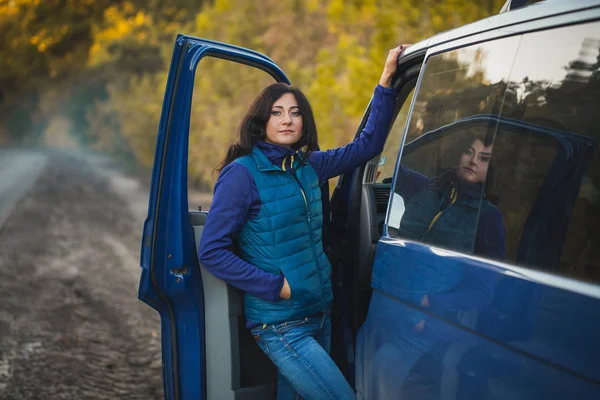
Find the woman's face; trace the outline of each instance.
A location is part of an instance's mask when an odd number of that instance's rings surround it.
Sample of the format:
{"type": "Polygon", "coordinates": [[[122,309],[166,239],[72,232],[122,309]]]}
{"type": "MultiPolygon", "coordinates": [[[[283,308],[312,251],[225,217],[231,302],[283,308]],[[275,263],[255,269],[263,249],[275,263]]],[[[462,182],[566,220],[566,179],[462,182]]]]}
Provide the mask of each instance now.
{"type": "Polygon", "coordinates": [[[299,141],[302,137],[303,121],[295,96],[291,93],[286,93],[273,104],[270,117],[266,125],[266,141],[272,143],[286,147],[290,147],[299,141]]]}
{"type": "Polygon", "coordinates": [[[457,174],[460,179],[469,183],[484,183],[487,175],[492,149],[493,145],[485,146],[481,140],[475,139],[472,143],[461,156],[459,164],[457,168],[457,174]]]}

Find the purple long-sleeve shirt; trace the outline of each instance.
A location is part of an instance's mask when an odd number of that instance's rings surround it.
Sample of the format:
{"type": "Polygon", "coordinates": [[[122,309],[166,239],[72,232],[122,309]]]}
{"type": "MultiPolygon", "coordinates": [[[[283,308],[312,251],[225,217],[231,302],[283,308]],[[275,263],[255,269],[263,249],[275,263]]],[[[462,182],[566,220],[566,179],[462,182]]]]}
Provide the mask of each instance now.
{"type": "MultiPolygon", "coordinates": [[[[234,239],[247,220],[255,219],[260,212],[261,203],[257,188],[247,168],[240,163],[231,163],[222,170],[215,184],[213,199],[200,242],[198,254],[201,263],[218,278],[246,292],[268,301],[278,301],[283,284],[283,275],[270,274],[238,257],[233,250],[234,239]]],[[[350,171],[365,163],[378,154],[382,152],[393,116],[397,94],[395,90],[378,85],[375,90],[367,123],[357,139],[345,146],[330,150],[313,152],[308,160],[321,182],[350,171]]],[[[284,158],[296,152],[292,149],[265,142],[257,142],[260,149],[274,165],[280,166],[284,158]]]]}

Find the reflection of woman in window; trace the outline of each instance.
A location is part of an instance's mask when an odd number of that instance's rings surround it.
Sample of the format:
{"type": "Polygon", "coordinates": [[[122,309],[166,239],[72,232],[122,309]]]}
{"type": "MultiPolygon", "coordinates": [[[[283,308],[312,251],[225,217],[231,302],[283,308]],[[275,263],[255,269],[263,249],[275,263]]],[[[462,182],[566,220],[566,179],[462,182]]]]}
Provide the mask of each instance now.
{"type": "MultiPolygon", "coordinates": [[[[505,260],[505,230],[501,213],[486,197],[484,187],[489,187],[492,171],[490,164],[493,145],[491,139],[482,134],[470,133],[453,147],[461,150],[457,164],[437,177],[429,178],[400,164],[396,193],[400,195],[406,207],[397,232],[398,236],[465,253],[501,260],[505,260]]],[[[489,304],[493,298],[496,277],[485,270],[457,267],[451,268],[445,263],[420,267],[413,273],[425,275],[428,279],[419,279],[419,285],[410,288],[418,298],[412,299],[423,307],[438,311],[458,311],[473,310],[489,304]]],[[[416,327],[417,332],[423,330],[425,322],[421,321],[416,327]]]]}
{"type": "Polygon", "coordinates": [[[505,233],[503,219],[500,212],[485,196],[484,185],[491,174],[490,161],[493,144],[482,135],[470,138],[458,161],[458,165],[437,177],[429,178],[408,168],[401,163],[397,183],[396,193],[402,196],[406,208],[398,230],[398,236],[421,241],[449,249],[501,260],[505,258],[505,233]]]}
{"type": "MultiPolygon", "coordinates": [[[[398,236],[465,253],[472,253],[496,259],[505,259],[505,237],[503,220],[499,210],[485,196],[483,187],[489,185],[491,173],[490,163],[493,144],[483,135],[470,135],[456,147],[461,153],[453,158],[455,166],[435,177],[429,178],[400,164],[395,193],[403,198],[394,198],[391,206],[403,199],[405,209],[397,229],[398,236]]],[[[365,398],[400,398],[402,386],[409,375],[416,380],[419,374],[413,368],[422,355],[434,348],[437,343],[463,343],[471,337],[462,334],[454,327],[436,318],[429,318],[419,310],[399,306],[397,302],[386,296],[378,296],[370,304],[387,317],[389,322],[385,328],[377,330],[377,338],[372,341],[383,343],[374,353],[371,365],[372,384],[366,383],[365,398]]],[[[481,309],[492,302],[498,276],[485,268],[465,268],[465,264],[449,258],[444,261],[416,264],[412,258],[397,259],[394,252],[389,252],[390,259],[385,259],[386,254],[381,255],[378,261],[393,266],[403,278],[404,287],[394,293],[401,298],[446,318],[473,327],[481,309]]],[[[391,210],[390,227],[393,223],[395,210],[391,210]]]]}

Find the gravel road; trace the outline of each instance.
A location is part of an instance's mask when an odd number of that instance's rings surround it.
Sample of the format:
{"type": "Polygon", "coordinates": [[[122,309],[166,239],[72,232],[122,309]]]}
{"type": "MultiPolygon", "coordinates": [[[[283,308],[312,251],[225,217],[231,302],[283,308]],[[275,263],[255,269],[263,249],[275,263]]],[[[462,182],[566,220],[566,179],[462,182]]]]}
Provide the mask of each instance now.
{"type": "Polygon", "coordinates": [[[111,171],[104,160],[71,153],[47,152],[45,167],[29,191],[18,201],[0,227],[0,399],[162,399],[160,336],[160,322],[158,314],[137,299],[137,287],[139,276],[139,239],[146,210],[147,191],[135,181],[111,171]]]}

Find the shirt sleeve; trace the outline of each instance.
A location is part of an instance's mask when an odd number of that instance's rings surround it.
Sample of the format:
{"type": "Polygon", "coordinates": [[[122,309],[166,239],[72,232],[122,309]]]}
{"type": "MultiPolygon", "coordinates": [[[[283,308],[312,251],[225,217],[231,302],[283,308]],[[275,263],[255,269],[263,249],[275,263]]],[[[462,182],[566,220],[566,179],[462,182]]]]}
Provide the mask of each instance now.
{"type": "Polygon", "coordinates": [[[199,261],[216,277],[246,292],[268,301],[278,301],[284,280],[283,275],[277,275],[268,273],[242,259],[234,253],[234,239],[247,220],[253,204],[253,198],[258,197],[252,178],[248,170],[242,164],[232,163],[223,169],[215,185],[213,199],[200,242],[198,253],[199,261]]]}
{"type": "Polygon", "coordinates": [[[377,85],[371,104],[371,110],[366,124],[359,137],[348,145],[330,150],[313,152],[309,158],[309,162],[318,175],[320,182],[350,171],[356,168],[382,152],[393,117],[397,95],[397,90],[377,85]]]}
{"type": "Polygon", "coordinates": [[[430,179],[424,175],[408,168],[404,164],[400,163],[397,178],[395,191],[401,195],[405,202],[410,200],[413,197],[418,194],[424,189],[425,189],[430,181],[430,179]]]}

